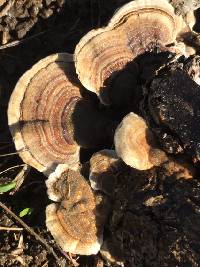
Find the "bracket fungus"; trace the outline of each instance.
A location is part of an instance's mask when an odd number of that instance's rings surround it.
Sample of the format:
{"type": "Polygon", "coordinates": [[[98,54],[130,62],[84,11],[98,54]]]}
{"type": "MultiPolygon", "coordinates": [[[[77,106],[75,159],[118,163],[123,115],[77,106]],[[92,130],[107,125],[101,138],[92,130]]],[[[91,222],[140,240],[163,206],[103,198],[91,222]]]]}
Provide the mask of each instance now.
{"type": "Polygon", "coordinates": [[[101,113],[88,97],[82,97],[81,92],[83,88],[77,78],[74,67],[73,56],[65,53],[48,56],[37,63],[20,78],[11,96],[8,109],[8,119],[9,125],[15,144],[16,148],[24,162],[28,164],[47,175],[53,171],[59,163],[76,169],[78,167],[80,146],[88,148],[97,146],[113,138],[116,123],[111,120],[107,114],[101,113]]]}
{"type": "Polygon", "coordinates": [[[144,119],[141,117],[133,113],[128,113],[130,114],[126,115],[116,130],[114,139],[116,152],[119,157],[128,165],[139,170],[146,170],[152,168],[153,166],[157,166],[164,162],[168,159],[164,151],[163,151],[157,147],[154,135],[148,127],[144,119]]]}
{"type": "Polygon", "coordinates": [[[24,162],[42,172],[45,172],[55,168],[57,164],[66,164],[72,167],[76,166],[79,161],[79,146],[74,141],[71,135],[70,122],[70,114],[73,110],[75,104],[81,97],[79,85],[76,81],[73,65],[73,57],[69,54],[64,53],[62,54],[55,54],[41,60],[37,63],[21,77],[17,83],[9,101],[8,114],[8,122],[15,144],[16,148],[24,162]],[[69,121],[67,130],[65,127],[67,119],[69,121]]]}
{"type": "Polygon", "coordinates": [[[75,61],[76,71],[81,82],[88,90],[96,93],[99,97],[102,103],[107,104],[112,103],[108,96],[107,87],[109,88],[109,85],[112,78],[130,62],[134,60],[138,56],[148,51],[152,51],[156,49],[163,51],[173,51],[179,50],[179,46],[165,47],[174,43],[175,43],[177,38],[184,32],[189,32],[190,29],[181,16],[175,15],[173,6],[166,0],[136,0],[122,6],[114,15],[106,27],[91,31],[82,38],[76,47],[75,52],[75,61]]]}
{"type": "MultiPolygon", "coordinates": [[[[131,172],[145,174],[137,170],[147,170],[162,164],[167,175],[176,174],[177,178],[183,178],[192,179],[195,173],[192,167],[181,161],[174,161],[169,157],[158,145],[153,129],[151,122],[157,125],[169,130],[178,152],[185,150],[195,162],[200,160],[200,138],[198,126],[200,125],[200,90],[199,57],[195,57],[181,70],[168,70],[173,63],[167,64],[173,53],[178,53],[176,60],[180,54],[187,56],[193,54],[194,50],[187,48],[181,39],[191,33],[194,22],[194,17],[191,13],[184,17],[175,14],[173,6],[166,0],[134,0],[118,9],[106,27],[91,31],[82,38],[76,47],[74,56],[66,53],[51,55],[39,61],[19,79],[10,99],[8,110],[8,121],[11,133],[17,150],[23,161],[49,177],[46,182],[49,198],[55,202],[46,207],[46,225],[57,242],[64,251],[84,255],[96,254],[100,249],[103,239],[103,230],[110,208],[106,195],[112,194],[119,171],[123,174],[122,165],[131,172]],[[80,148],[104,148],[113,141],[114,136],[115,151],[106,149],[93,154],[90,160],[90,175],[88,174],[91,186],[84,177],[84,170],[80,171],[80,148]],[[144,115],[148,123],[141,117],[130,111],[148,113],[149,119],[144,115]],[[158,52],[167,52],[159,54],[160,58],[153,59],[158,52]],[[113,106],[107,107],[100,105],[99,99],[104,104],[113,106]],[[143,111],[139,110],[142,103],[145,107],[143,111]],[[126,114],[119,126],[117,121],[121,119],[126,114]],[[93,96],[89,91],[94,92],[99,98],[93,96]],[[167,75],[159,76],[165,72],[168,67],[167,75]],[[123,162],[135,169],[127,167],[123,162]]],[[[85,172],[89,164],[82,153],[81,162],[86,163],[85,172]]],[[[87,155],[91,156],[91,151],[85,151],[87,155]]],[[[179,67],[182,63],[180,59],[184,57],[179,57],[179,67]]]]}
{"type": "Polygon", "coordinates": [[[115,179],[115,175],[120,166],[121,161],[120,160],[115,151],[113,150],[104,149],[92,155],[91,159],[90,160],[90,173],[89,178],[91,185],[91,186],[94,190],[98,190],[102,191],[107,194],[112,194],[113,188],[114,190],[115,179]]]}
{"type": "Polygon", "coordinates": [[[60,245],[63,250],[71,253],[84,255],[97,254],[103,241],[102,238],[104,224],[109,210],[109,206],[104,198],[100,195],[95,194],[88,183],[79,171],[68,170],[58,167],[55,172],[51,174],[46,182],[47,185],[49,198],[58,202],[47,206],[46,211],[46,224],[48,228],[58,244],[60,245]]]}

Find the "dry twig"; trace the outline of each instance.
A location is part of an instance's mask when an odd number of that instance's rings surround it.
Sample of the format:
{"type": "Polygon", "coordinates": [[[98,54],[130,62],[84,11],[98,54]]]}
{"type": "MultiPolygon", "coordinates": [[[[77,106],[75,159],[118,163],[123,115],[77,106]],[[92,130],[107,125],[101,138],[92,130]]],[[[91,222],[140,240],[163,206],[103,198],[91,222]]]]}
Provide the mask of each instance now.
{"type": "Polygon", "coordinates": [[[6,169],[6,170],[0,172],[0,175],[5,173],[9,171],[17,168],[26,166],[26,164],[19,164],[21,165],[16,165],[6,169]]]}
{"type": "Polygon", "coordinates": [[[12,195],[16,193],[17,192],[24,181],[25,177],[26,178],[30,171],[31,167],[26,164],[24,166],[16,176],[14,180],[12,181],[15,182],[16,182],[16,185],[15,188],[8,194],[12,195]]]}
{"type": "MultiPolygon", "coordinates": [[[[41,32],[33,35],[24,39],[20,40],[18,40],[8,43],[4,45],[0,46],[0,50],[1,50],[12,47],[22,44],[35,38],[45,34],[51,32],[55,31],[56,29],[64,25],[61,25],[55,29],[51,29],[44,31],[41,32]]],[[[75,29],[78,24],[80,20],[80,18],[78,18],[69,30],[67,35],[70,35],[73,30],[75,29]]]]}
{"type": "Polygon", "coordinates": [[[22,231],[23,229],[24,228],[10,227],[6,227],[0,226],[0,231],[22,231]]]}
{"type": "Polygon", "coordinates": [[[52,247],[49,245],[47,243],[44,238],[41,237],[30,227],[14,213],[4,204],[1,202],[0,201],[0,206],[10,215],[20,224],[24,227],[24,229],[30,233],[30,234],[34,236],[36,240],[37,240],[42,244],[44,245],[48,252],[52,254],[56,260],[59,266],[63,267],[63,266],[60,260],[57,255],[54,251],[52,247]]]}
{"type": "Polygon", "coordinates": [[[41,266],[44,267],[48,267],[48,261],[47,261],[41,266]]]}
{"type": "Polygon", "coordinates": [[[15,152],[3,154],[0,155],[0,159],[2,157],[12,156],[10,155],[16,155],[20,153],[22,151],[17,151],[19,152],[15,152]]]}

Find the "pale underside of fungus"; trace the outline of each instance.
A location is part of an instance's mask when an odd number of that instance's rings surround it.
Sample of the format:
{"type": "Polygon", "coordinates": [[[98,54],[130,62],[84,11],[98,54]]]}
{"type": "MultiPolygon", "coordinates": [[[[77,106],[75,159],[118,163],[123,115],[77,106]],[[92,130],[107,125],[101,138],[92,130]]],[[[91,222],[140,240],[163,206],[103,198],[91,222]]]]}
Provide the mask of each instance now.
{"type": "Polygon", "coordinates": [[[77,101],[81,98],[80,91],[80,86],[76,81],[76,76],[74,72],[73,61],[71,54],[64,53],[52,55],[40,61],[36,64],[22,76],[16,85],[9,102],[8,113],[8,122],[15,144],[16,148],[24,162],[42,172],[53,170],[59,164],[65,164],[75,168],[79,161],[79,147],[71,134],[71,127],[70,115],[77,101]]]}
{"type": "Polygon", "coordinates": [[[93,254],[97,254],[103,241],[102,238],[103,228],[107,214],[109,209],[102,196],[94,194],[90,186],[83,176],[81,175],[79,171],[68,170],[58,167],[55,172],[50,175],[46,183],[47,185],[49,198],[57,202],[46,207],[46,224],[48,228],[58,244],[60,245],[63,250],[71,253],[87,255],[93,254]]]}
{"type": "MultiPolygon", "coordinates": [[[[81,82],[87,89],[95,93],[99,96],[102,103],[107,104],[111,103],[107,89],[115,75],[138,56],[148,51],[152,51],[156,49],[160,51],[171,51],[175,52],[179,50],[179,44],[168,48],[165,46],[174,43],[175,43],[177,38],[182,34],[190,31],[189,27],[185,22],[181,16],[175,15],[173,6],[169,4],[167,0],[135,0],[125,5],[116,12],[106,27],[91,31],[82,38],[76,47],[75,52],[75,61],[76,71],[81,82]]],[[[184,44],[180,42],[180,46],[184,48],[184,44]]],[[[184,49],[182,51],[184,54],[184,49]]]]}
{"type": "Polygon", "coordinates": [[[114,139],[115,145],[115,149],[118,156],[128,165],[139,170],[146,170],[158,165],[159,165],[167,160],[167,156],[164,151],[160,150],[156,145],[155,137],[151,131],[148,127],[144,119],[136,114],[132,113],[128,113],[130,114],[126,115],[116,130],[114,139]]]}

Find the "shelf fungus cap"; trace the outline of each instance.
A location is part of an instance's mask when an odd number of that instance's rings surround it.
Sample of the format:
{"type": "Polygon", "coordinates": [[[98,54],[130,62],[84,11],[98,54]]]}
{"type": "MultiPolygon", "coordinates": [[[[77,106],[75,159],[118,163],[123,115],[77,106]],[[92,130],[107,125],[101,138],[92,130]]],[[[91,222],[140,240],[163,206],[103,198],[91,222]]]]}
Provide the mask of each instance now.
{"type": "Polygon", "coordinates": [[[76,104],[81,98],[80,91],[80,85],[75,72],[73,58],[72,54],[62,53],[48,56],[37,63],[20,78],[16,85],[9,101],[8,114],[8,121],[17,151],[24,162],[30,165],[38,170],[47,174],[53,171],[58,164],[64,164],[75,169],[79,161],[79,147],[73,138],[71,115],[76,104]]]}
{"type": "Polygon", "coordinates": [[[126,115],[116,130],[114,139],[116,152],[119,157],[128,165],[136,169],[141,170],[146,170],[152,168],[153,166],[157,166],[166,161],[167,161],[167,157],[164,151],[160,150],[156,145],[155,139],[151,131],[148,127],[144,119],[137,115],[133,113],[128,113],[130,114],[126,115]]]}
{"type": "Polygon", "coordinates": [[[119,71],[123,70],[129,62],[133,61],[136,57],[148,51],[152,51],[156,49],[163,51],[172,51],[165,46],[174,43],[177,37],[180,33],[190,31],[189,27],[186,24],[181,16],[175,15],[173,6],[166,0],[136,0],[128,3],[121,7],[114,15],[106,27],[97,29],[91,31],[82,38],[76,47],[75,52],[75,61],[76,71],[80,80],[84,87],[98,95],[103,104],[110,104],[109,95],[107,91],[110,85],[112,80],[119,71]]]}
{"type": "Polygon", "coordinates": [[[88,183],[81,174],[77,171],[63,169],[59,166],[54,173],[50,175],[46,183],[47,185],[49,198],[59,202],[48,205],[46,209],[46,224],[53,237],[63,250],[71,253],[85,255],[97,254],[103,242],[103,229],[105,221],[109,211],[109,205],[107,205],[106,200],[100,195],[95,194],[88,183]]]}
{"type": "Polygon", "coordinates": [[[112,150],[104,149],[92,155],[92,156],[90,160],[90,173],[89,178],[91,185],[91,186],[94,190],[98,190],[102,191],[107,194],[111,194],[114,188],[115,182],[115,175],[120,168],[121,162],[121,161],[114,150],[112,150]]]}

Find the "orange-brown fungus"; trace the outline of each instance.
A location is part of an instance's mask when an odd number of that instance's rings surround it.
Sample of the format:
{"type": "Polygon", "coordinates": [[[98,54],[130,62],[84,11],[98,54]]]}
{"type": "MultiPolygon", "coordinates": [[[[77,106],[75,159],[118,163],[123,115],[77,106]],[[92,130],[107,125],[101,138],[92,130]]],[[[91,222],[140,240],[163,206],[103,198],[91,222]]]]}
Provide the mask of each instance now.
{"type": "Polygon", "coordinates": [[[156,147],[155,136],[154,138],[153,134],[150,129],[148,129],[147,125],[144,119],[133,113],[128,113],[130,114],[126,115],[116,130],[114,139],[115,143],[115,148],[118,156],[128,165],[139,170],[146,170],[158,165],[167,160],[167,156],[166,156],[165,152],[156,147]]]}
{"type": "Polygon", "coordinates": [[[79,83],[76,79],[76,75],[74,69],[72,56],[66,53],[52,55],[40,61],[36,64],[21,77],[16,86],[13,92],[9,103],[8,116],[9,125],[15,144],[17,150],[23,161],[40,171],[45,172],[53,169],[59,164],[66,164],[72,167],[76,166],[79,161],[79,147],[73,138],[72,122],[71,117],[74,107],[81,97],[80,92],[80,87],[79,83]]]}
{"type": "Polygon", "coordinates": [[[60,245],[63,250],[71,253],[87,255],[96,254],[99,250],[102,243],[102,239],[103,227],[108,210],[103,199],[100,195],[95,195],[87,181],[84,178],[78,171],[66,170],[58,170],[51,174],[47,182],[48,191],[50,199],[58,201],[58,203],[47,206],[46,213],[46,224],[48,228],[58,244],[60,245]]]}
{"type": "MultiPolygon", "coordinates": [[[[106,86],[115,75],[126,66],[126,64],[147,51],[151,51],[158,48],[159,50],[164,51],[169,50],[164,46],[175,42],[180,32],[189,30],[181,16],[175,15],[173,7],[169,4],[167,0],[146,0],[148,1],[135,0],[125,5],[116,12],[110,21],[107,27],[91,31],[83,37],[76,47],[75,52],[75,61],[77,73],[82,84],[89,90],[96,93],[100,98],[101,102],[105,104],[110,104],[110,99],[108,99],[107,89],[106,86]]],[[[174,46],[173,51],[177,50],[174,46]]]]}
{"type": "Polygon", "coordinates": [[[91,187],[95,190],[99,190],[104,192],[107,194],[111,194],[114,189],[115,180],[115,176],[117,172],[119,169],[121,161],[116,154],[117,153],[113,150],[104,149],[94,154],[93,155],[90,160],[90,173],[89,180],[90,178],[91,187]]]}

